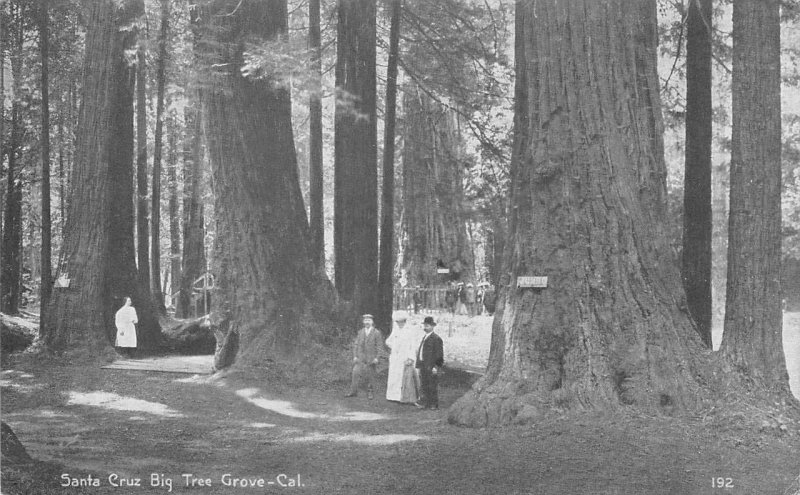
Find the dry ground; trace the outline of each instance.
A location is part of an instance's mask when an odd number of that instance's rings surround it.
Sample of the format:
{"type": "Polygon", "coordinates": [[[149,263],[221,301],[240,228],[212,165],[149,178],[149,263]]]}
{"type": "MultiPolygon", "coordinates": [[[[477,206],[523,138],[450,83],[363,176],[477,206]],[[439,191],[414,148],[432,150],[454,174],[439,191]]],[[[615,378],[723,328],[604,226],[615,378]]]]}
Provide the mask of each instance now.
{"type": "MultiPolygon", "coordinates": [[[[440,494],[715,494],[800,494],[800,436],[758,431],[705,418],[682,419],[624,414],[614,416],[568,414],[525,427],[466,429],[445,424],[446,411],[425,411],[380,400],[343,399],[348,383],[344,376],[328,390],[295,390],[237,375],[211,377],[140,371],[104,370],[15,357],[2,363],[2,418],[11,425],[32,456],[41,461],[33,469],[4,466],[2,493],[128,494],[169,492],[166,480],[172,480],[172,493],[223,494],[255,494],[274,493],[331,494],[433,493],[440,494]],[[75,479],[99,478],[100,487],[61,487],[64,473],[75,479]],[[264,487],[235,488],[222,483],[226,472],[232,478],[264,482],[264,487]],[[141,479],[140,487],[112,487],[108,479],[141,479]],[[184,474],[192,474],[195,480],[210,479],[210,486],[186,486],[184,474]],[[728,488],[713,488],[718,477],[728,488]],[[300,486],[280,486],[298,478],[300,486]]],[[[447,315],[441,315],[438,330],[451,350],[448,359],[453,362],[457,348],[464,364],[480,365],[486,318],[469,324],[456,317],[449,336],[447,315]]],[[[443,376],[442,401],[445,408],[465,392],[472,379],[466,372],[450,371],[443,376]]]]}

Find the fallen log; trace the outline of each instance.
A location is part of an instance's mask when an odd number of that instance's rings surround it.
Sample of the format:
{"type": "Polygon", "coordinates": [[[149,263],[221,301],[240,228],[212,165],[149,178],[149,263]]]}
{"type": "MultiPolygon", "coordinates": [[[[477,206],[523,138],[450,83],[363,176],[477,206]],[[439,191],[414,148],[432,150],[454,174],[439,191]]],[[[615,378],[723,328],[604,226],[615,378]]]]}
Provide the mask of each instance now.
{"type": "Polygon", "coordinates": [[[38,335],[39,327],[38,323],[18,317],[0,313],[0,347],[2,351],[7,353],[23,351],[33,342],[38,335]]]}
{"type": "Polygon", "coordinates": [[[167,345],[171,351],[189,355],[214,354],[217,343],[214,332],[216,328],[215,327],[208,316],[186,320],[175,320],[175,324],[169,326],[165,326],[163,333],[167,341],[167,345]]]}

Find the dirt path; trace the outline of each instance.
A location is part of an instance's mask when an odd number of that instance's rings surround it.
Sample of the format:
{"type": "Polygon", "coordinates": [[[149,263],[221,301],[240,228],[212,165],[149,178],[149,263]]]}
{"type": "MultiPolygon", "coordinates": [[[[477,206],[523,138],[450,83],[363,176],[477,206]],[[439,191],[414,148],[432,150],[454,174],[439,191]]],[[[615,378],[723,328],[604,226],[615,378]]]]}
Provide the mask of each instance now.
{"type": "MultiPolygon", "coordinates": [[[[454,427],[444,423],[445,411],[421,411],[382,400],[342,399],[346,384],[343,379],[338,390],[277,391],[268,385],[235,379],[151,372],[38,366],[31,363],[13,363],[13,369],[3,370],[2,419],[10,424],[35,459],[60,463],[64,468],[43,464],[37,475],[37,493],[169,493],[168,479],[173,493],[226,494],[300,493],[304,494],[397,493],[533,493],[538,494],[627,493],[793,493],[800,471],[800,442],[725,425],[668,418],[577,416],[558,418],[532,426],[474,430],[454,427]],[[67,472],[70,480],[98,479],[99,487],[60,487],[67,472]],[[730,478],[731,489],[712,488],[712,478],[730,478]],[[135,480],[140,479],[140,487],[109,486],[135,480]],[[264,486],[233,487],[234,481],[264,486]]],[[[443,388],[443,405],[451,404],[469,384],[453,375],[443,388]]],[[[3,493],[16,494],[14,474],[4,467],[3,493]]]]}

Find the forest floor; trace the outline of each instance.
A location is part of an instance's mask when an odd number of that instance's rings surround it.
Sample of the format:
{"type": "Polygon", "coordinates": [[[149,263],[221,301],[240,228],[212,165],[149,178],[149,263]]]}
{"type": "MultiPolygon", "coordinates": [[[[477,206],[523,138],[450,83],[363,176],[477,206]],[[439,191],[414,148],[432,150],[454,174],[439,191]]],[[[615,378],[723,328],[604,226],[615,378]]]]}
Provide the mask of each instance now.
{"type": "MultiPolygon", "coordinates": [[[[734,424],[722,425],[699,418],[654,417],[634,414],[565,414],[532,425],[477,429],[459,428],[446,423],[446,408],[468,389],[476,375],[456,370],[447,370],[440,385],[442,410],[430,411],[361,396],[345,400],[348,379],[344,375],[328,389],[292,389],[235,375],[196,375],[108,369],[42,361],[23,355],[4,358],[2,376],[2,416],[38,463],[32,466],[3,466],[3,494],[129,494],[146,493],[249,494],[279,493],[332,494],[434,493],[439,494],[707,494],[717,493],[800,494],[800,436],[765,432],[734,424]],[[87,483],[90,476],[99,487],[61,487],[65,482],[87,483]],[[264,487],[232,487],[233,481],[258,484],[262,478],[264,487]],[[111,486],[138,480],[140,486],[111,486]]],[[[488,353],[487,327],[491,319],[441,316],[437,332],[444,337],[448,361],[479,368],[488,353]]],[[[790,315],[791,344],[800,344],[800,314],[790,315]]]]}

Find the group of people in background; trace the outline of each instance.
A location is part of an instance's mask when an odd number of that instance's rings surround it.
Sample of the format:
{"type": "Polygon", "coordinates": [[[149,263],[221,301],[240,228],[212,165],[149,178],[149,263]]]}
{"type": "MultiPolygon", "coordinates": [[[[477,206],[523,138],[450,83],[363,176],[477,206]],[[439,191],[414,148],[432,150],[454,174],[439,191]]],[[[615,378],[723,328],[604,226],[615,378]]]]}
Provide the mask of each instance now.
{"type": "Polygon", "coordinates": [[[375,327],[372,315],[368,314],[362,315],[362,327],[358,333],[353,346],[353,363],[350,392],[345,397],[355,397],[366,381],[368,399],[373,399],[375,393],[379,388],[377,367],[384,352],[384,345],[390,349],[386,396],[387,400],[403,403],[412,403],[419,408],[438,409],[438,377],[444,364],[443,345],[442,339],[434,332],[436,323],[431,316],[424,317],[422,329],[407,324],[407,315],[403,312],[397,312],[394,319],[395,323],[390,336],[384,341],[380,331],[375,327]]]}
{"type": "MultiPolygon", "coordinates": [[[[496,293],[494,287],[486,281],[478,284],[458,282],[450,282],[445,289],[444,302],[436,297],[432,297],[431,290],[439,292],[440,288],[430,289],[419,286],[413,287],[412,300],[413,313],[417,314],[424,309],[444,309],[453,314],[473,316],[478,316],[486,312],[490,317],[495,311],[496,293]]],[[[404,306],[401,299],[401,307],[404,306]]]]}

